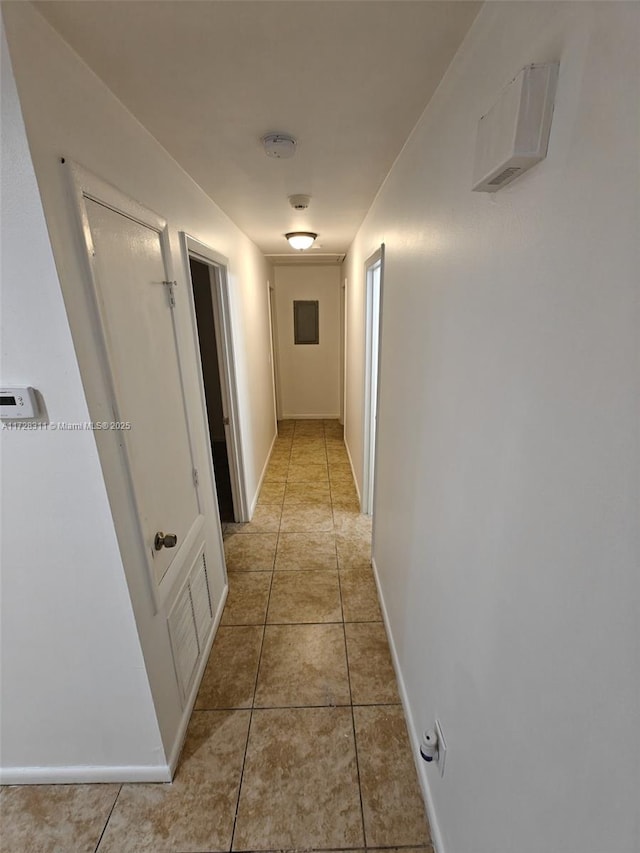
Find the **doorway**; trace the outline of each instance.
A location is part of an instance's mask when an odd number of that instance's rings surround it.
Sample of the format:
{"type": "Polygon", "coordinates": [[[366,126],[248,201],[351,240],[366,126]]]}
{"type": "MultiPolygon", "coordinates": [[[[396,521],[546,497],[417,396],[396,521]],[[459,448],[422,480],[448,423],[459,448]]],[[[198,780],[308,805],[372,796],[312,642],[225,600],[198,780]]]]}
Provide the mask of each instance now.
{"type": "Polygon", "coordinates": [[[215,484],[221,523],[247,521],[242,458],[235,380],[235,361],[232,336],[226,259],[187,235],[182,233],[183,250],[191,287],[193,320],[197,337],[202,379],[201,392],[204,399],[215,484]]]}
{"type": "Polygon", "coordinates": [[[225,417],[222,396],[219,359],[211,281],[212,268],[190,256],[189,262],[198,334],[198,338],[205,394],[208,425],[217,494],[220,519],[224,524],[235,520],[228,450],[225,433],[225,417]]]}
{"type": "Polygon", "coordinates": [[[381,300],[384,254],[384,244],[367,260],[365,265],[366,287],[365,326],[365,394],[364,417],[364,468],[362,506],[362,512],[367,515],[373,515],[374,505],[376,444],[379,376],[379,354],[381,315],[381,300]]]}

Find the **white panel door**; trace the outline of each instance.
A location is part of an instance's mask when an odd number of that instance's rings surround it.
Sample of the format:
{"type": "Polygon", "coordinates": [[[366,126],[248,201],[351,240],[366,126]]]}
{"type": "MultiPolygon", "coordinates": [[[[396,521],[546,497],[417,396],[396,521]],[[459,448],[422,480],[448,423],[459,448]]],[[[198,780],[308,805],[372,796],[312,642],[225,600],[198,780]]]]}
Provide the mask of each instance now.
{"type": "Polygon", "coordinates": [[[121,433],[130,472],[141,532],[152,576],[157,586],[167,576],[174,560],[183,560],[203,522],[194,475],[194,468],[173,318],[172,299],[164,257],[161,231],[86,197],[85,206],[91,237],[92,265],[118,417],[132,426],[121,433]],[[177,546],[158,550],[154,546],[156,532],[177,535],[177,546]]]}

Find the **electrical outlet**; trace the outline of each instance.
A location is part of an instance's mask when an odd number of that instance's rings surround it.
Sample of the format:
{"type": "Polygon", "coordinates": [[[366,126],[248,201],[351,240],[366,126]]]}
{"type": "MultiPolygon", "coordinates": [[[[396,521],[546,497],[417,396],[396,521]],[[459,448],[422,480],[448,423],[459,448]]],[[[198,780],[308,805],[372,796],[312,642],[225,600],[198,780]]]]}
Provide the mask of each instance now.
{"type": "Polygon", "coordinates": [[[439,769],[441,777],[444,776],[447,747],[445,739],[443,734],[441,724],[437,718],[435,721],[435,731],[437,736],[438,750],[435,762],[439,769]]]}

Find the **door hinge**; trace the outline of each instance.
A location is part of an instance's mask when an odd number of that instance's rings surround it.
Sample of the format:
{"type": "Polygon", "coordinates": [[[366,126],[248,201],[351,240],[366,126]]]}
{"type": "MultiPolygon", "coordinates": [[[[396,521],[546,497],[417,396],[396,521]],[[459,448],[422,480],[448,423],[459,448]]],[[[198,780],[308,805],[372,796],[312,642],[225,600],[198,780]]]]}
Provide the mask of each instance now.
{"type": "Polygon", "coordinates": [[[192,472],[194,485],[197,487],[198,485],[199,487],[199,477],[198,470],[197,468],[193,468],[192,472]]]}
{"type": "Polygon", "coordinates": [[[230,420],[228,416],[227,417],[223,417],[223,425],[227,426],[230,425],[230,420]]]}
{"type": "Polygon", "coordinates": [[[168,292],[169,306],[174,309],[176,302],[174,289],[178,284],[176,280],[171,281],[163,281],[163,284],[168,287],[168,292]]]}

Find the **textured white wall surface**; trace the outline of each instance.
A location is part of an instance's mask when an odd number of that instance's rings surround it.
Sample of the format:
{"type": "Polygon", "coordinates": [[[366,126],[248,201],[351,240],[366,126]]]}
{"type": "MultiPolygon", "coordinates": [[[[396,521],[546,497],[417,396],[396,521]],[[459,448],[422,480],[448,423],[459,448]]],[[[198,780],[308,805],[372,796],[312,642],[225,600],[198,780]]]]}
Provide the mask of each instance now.
{"type": "Polygon", "coordinates": [[[487,3],[387,179],[350,250],[343,274],[348,278],[347,437],[358,476],[362,470],[363,261],[384,241],[386,248],[383,307],[374,556],[413,725],[418,732],[440,719],[448,742],[446,775],[424,769],[440,853],[636,853],[640,848],[638,794],[640,790],[639,529],[640,447],[639,291],[640,5],[623,3],[487,3]],[[494,197],[470,192],[477,122],[523,65],[553,60],[561,64],[548,158],[494,197]]]}
{"type": "Polygon", "coordinates": [[[340,268],[336,266],[287,266],[274,267],[278,365],[280,408],[283,418],[314,417],[338,418],[340,414],[340,384],[341,314],[340,302],[341,296],[340,268]],[[317,300],[319,304],[319,345],[296,345],[294,341],[293,300],[317,300]]]}
{"type": "MultiPolygon", "coordinates": [[[[66,310],[70,326],[54,327],[44,311],[42,345],[28,354],[42,370],[53,362],[48,350],[71,329],[76,357],[55,374],[54,390],[42,380],[42,390],[57,420],[86,420],[53,392],[69,394],[68,382],[78,381],[78,363],[88,410],[96,421],[109,408],[91,321],[83,257],[61,156],[74,161],[169,221],[173,277],[178,280],[176,317],[183,348],[186,398],[195,437],[195,451],[205,509],[209,563],[214,603],[221,600],[225,581],[209,471],[206,424],[200,406],[196,349],[186,302],[186,275],[178,233],[183,230],[229,259],[232,325],[237,359],[237,381],[248,503],[255,497],[275,432],[267,290],[270,267],[255,246],[211,201],[66,44],[29,3],[4,7],[5,26],[28,140],[60,283],[29,276],[29,286],[43,290],[58,312],[66,310]]],[[[110,721],[111,705],[100,698],[102,688],[114,690],[114,681],[107,674],[99,690],[93,682],[101,679],[89,652],[94,643],[105,642],[92,633],[103,620],[113,627],[125,655],[131,644],[127,666],[142,673],[138,640],[118,627],[132,607],[125,596],[114,602],[103,595],[98,616],[78,600],[77,576],[82,574],[81,588],[95,572],[101,584],[122,584],[122,564],[115,542],[113,514],[117,516],[121,550],[136,537],[116,444],[100,443],[102,474],[98,466],[94,437],[74,433],[50,447],[55,437],[38,437],[48,454],[44,469],[29,443],[20,469],[14,461],[2,477],[8,493],[37,494],[42,501],[61,501],[56,513],[64,513],[64,523],[54,524],[58,544],[52,548],[49,521],[42,522],[42,535],[32,533],[33,518],[23,515],[21,523],[4,529],[12,564],[25,537],[33,539],[20,571],[24,575],[44,573],[60,601],[56,620],[81,620],[84,629],[74,631],[78,660],[72,680],[89,693],[97,691],[92,717],[66,687],[70,655],[39,656],[31,634],[28,602],[6,601],[16,624],[8,625],[3,702],[4,719],[11,728],[11,751],[10,764],[61,764],[68,757],[78,764],[122,763],[121,753],[135,758],[151,752],[152,727],[143,738],[134,722],[110,721]],[[64,749],[63,732],[81,730],[80,717],[90,729],[69,755],[64,749]],[[77,483],[61,448],[64,440],[86,453],[77,463],[77,483]],[[41,683],[59,683],[58,689],[43,702],[41,683]],[[100,737],[102,722],[113,735],[100,737]],[[83,510],[76,516],[71,510],[76,502],[83,510]],[[126,750],[129,737],[138,749],[126,750]],[[74,708],[65,718],[61,708],[74,708]],[[111,506],[105,500],[105,480],[111,506]]],[[[164,614],[152,611],[146,573],[133,570],[125,559],[127,580],[165,752],[156,762],[162,765],[177,746],[184,715],[173,670],[164,614]]],[[[40,301],[27,291],[19,267],[13,268],[15,311],[40,311],[40,301]]],[[[26,368],[25,346],[15,337],[11,355],[27,382],[37,385],[37,373],[26,368]]],[[[14,444],[28,439],[9,435],[14,444]]],[[[47,605],[45,593],[37,606],[47,605]]],[[[70,339],[65,341],[71,359],[70,339]]]]}

